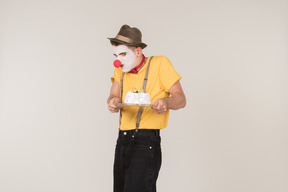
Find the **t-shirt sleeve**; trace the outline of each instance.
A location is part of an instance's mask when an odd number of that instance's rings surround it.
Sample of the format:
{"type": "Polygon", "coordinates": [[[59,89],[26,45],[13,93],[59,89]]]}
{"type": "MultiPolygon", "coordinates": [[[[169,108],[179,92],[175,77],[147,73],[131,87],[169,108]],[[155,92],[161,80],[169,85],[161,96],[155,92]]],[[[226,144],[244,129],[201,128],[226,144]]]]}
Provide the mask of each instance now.
{"type": "Polygon", "coordinates": [[[112,77],[111,78],[112,85],[114,83],[114,79],[115,80],[120,83],[122,75],[122,70],[121,72],[120,68],[115,68],[114,71],[114,73],[112,77]]]}
{"type": "Polygon", "coordinates": [[[176,82],[182,78],[176,71],[168,58],[164,56],[162,56],[160,63],[160,67],[159,76],[163,87],[166,92],[169,92],[169,90],[176,82]]]}

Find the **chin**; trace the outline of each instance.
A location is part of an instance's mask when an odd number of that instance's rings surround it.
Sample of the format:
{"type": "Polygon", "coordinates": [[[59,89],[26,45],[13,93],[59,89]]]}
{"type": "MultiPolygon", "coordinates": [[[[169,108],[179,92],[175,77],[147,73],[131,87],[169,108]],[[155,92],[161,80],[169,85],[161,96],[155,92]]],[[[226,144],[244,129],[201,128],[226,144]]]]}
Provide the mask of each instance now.
{"type": "Polygon", "coordinates": [[[129,72],[131,70],[123,69],[122,67],[122,72],[129,72]]]}

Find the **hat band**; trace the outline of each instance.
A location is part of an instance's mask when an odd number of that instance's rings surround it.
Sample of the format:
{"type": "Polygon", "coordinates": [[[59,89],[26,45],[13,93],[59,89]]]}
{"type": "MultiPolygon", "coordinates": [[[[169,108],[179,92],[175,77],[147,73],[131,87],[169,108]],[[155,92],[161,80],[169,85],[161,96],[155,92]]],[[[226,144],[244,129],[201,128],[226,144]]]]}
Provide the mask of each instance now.
{"type": "Polygon", "coordinates": [[[122,41],[133,44],[133,43],[137,43],[131,39],[127,37],[121,36],[123,35],[116,35],[116,37],[115,38],[122,41]]]}

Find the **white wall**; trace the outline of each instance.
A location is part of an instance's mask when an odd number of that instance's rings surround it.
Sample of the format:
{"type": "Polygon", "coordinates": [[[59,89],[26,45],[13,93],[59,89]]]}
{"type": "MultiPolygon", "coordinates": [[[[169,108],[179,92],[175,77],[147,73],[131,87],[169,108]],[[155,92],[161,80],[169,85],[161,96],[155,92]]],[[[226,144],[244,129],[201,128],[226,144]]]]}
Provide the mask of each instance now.
{"type": "Polygon", "coordinates": [[[288,192],[288,142],[287,138],[288,92],[288,2],[283,0],[246,0],[230,1],[226,0],[182,1],[118,1],[66,0],[38,1],[34,0],[18,1],[0,0],[0,192],[93,192],[112,192],[112,170],[115,142],[118,127],[118,114],[112,114],[107,110],[106,101],[111,86],[110,77],[113,72],[113,61],[112,50],[107,37],[114,37],[124,23],[141,28],[143,35],[143,41],[149,45],[143,52],[147,55],[165,55],[169,57],[177,71],[183,76],[181,81],[188,100],[186,108],[178,111],[172,111],[168,127],[162,131],[163,162],[158,183],[158,191],[173,192],[177,191],[190,192],[288,192]]]}

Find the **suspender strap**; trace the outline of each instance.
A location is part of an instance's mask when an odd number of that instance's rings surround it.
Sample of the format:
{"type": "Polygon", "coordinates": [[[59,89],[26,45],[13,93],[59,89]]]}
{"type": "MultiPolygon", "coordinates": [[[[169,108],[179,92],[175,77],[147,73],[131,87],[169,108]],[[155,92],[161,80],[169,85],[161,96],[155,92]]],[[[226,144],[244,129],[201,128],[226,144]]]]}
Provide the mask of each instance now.
{"type": "Polygon", "coordinates": [[[154,56],[152,56],[149,61],[146,71],[145,78],[144,79],[143,86],[142,90],[143,88],[143,92],[147,91],[146,90],[146,86],[148,78],[149,69],[150,67],[150,63],[153,57],[154,56]]]}
{"type": "MultiPolygon", "coordinates": [[[[125,73],[123,73],[121,79],[120,94],[121,101],[122,103],[123,89],[123,81],[125,73]]],[[[122,115],[122,110],[120,107],[120,111],[119,124],[119,128],[120,130],[122,115]]]]}
{"type": "MultiPolygon", "coordinates": [[[[150,59],[147,67],[145,76],[142,89],[143,89],[143,93],[145,93],[146,89],[147,82],[148,78],[149,69],[150,67],[150,63],[153,57],[153,55],[150,59]]],[[[142,113],[142,108],[144,107],[140,106],[138,111],[136,123],[136,132],[138,132],[138,130],[139,126],[142,113]]]]}
{"type": "MultiPolygon", "coordinates": [[[[145,77],[144,80],[142,90],[143,88],[143,93],[145,93],[146,89],[147,82],[148,78],[149,69],[150,67],[150,63],[153,57],[154,56],[152,56],[149,61],[148,64],[146,71],[145,77]]],[[[142,106],[140,106],[138,111],[136,123],[136,132],[138,132],[138,130],[139,126],[142,113],[142,106]]],[[[122,102],[123,92],[123,81],[125,73],[122,74],[120,90],[121,96],[121,100],[122,102]]],[[[122,112],[121,108],[120,110],[119,127],[120,129],[121,124],[122,112]]]]}

